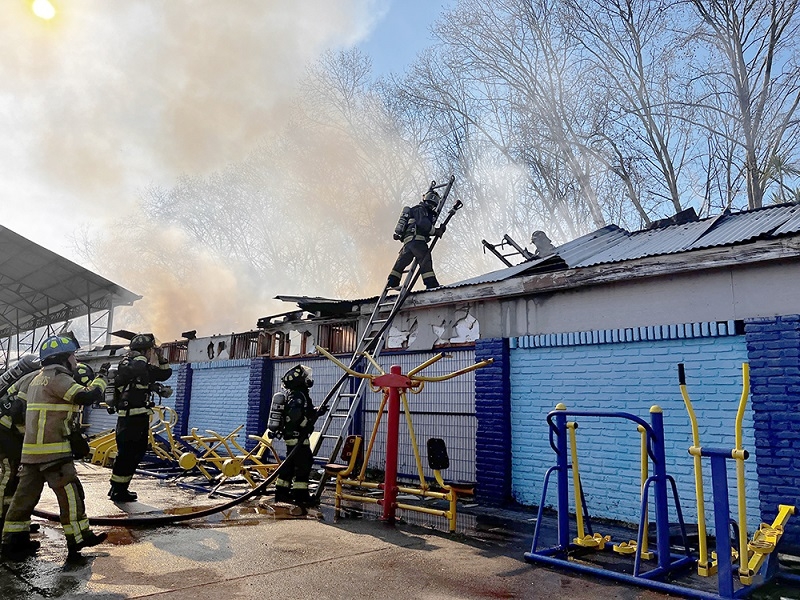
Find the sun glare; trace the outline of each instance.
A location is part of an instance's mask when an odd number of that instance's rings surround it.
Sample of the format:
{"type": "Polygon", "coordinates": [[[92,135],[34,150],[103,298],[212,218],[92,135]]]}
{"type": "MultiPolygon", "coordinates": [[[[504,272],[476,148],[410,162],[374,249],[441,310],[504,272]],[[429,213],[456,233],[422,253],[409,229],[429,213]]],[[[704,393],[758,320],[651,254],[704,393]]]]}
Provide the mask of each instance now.
{"type": "Polygon", "coordinates": [[[55,9],[51,3],[47,0],[34,0],[32,7],[34,14],[40,18],[47,20],[52,19],[56,13],[55,9]]]}

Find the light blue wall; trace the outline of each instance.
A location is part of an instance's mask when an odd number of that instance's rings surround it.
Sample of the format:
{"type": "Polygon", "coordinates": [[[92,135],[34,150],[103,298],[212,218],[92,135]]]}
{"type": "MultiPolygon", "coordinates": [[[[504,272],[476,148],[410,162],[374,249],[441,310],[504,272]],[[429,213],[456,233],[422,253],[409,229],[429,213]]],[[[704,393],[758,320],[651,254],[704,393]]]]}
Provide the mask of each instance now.
{"type": "MultiPolygon", "coordinates": [[[[512,348],[510,354],[512,442],[512,494],[522,505],[540,504],[545,470],[555,464],[555,455],[549,444],[546,416],[560,401],[573,410],[629,411],[649,422],[649,408],[656,403],[662,407],[664,415],[668,472],[676,479],[685,517],[690,522],[696,522],[695,490],[692,461],[686,449],[692,445],[690,423],[678,386],[677,363],[685,362],[688,391],[698,418],[701,444],[708,447],[732,448],[734,444],[734,423],[742,388],[741,363],[748,361],[744,335],[687,339],[661,340],[553,347],[512,348]]],[[[639,435],[633,424],[621,420],[580,418],[577,433],[581,479],[591,515],[628,522],[638,522],[640,477],[639,435]]],[[[748,522],[751,530],[759,523],[759,511],[752,412],[749,403],[744,422],[744,446],[752,454],[746,465],[748,522]]],[[[706,481],[707,521],[712,522],[709,463],[704,459],[704,477],[706,481]]],[[[728,463],[731,508],[735,517],[735,463],[728,463]]],[[[552,477],[546,505],[555,505],[555,481],[552,477]]],[[[572,490],[570,512],[575,512],[572,490]]]]}
{"type": "MultiPolygon", "coordinates": [[[[193,364],[191,397],[188,422],[189,431],[196,426],[200,434],[209,428],[224,436],[247,421],[248,396],[250,367],[250,359],[243,359],[193,364]]],[[[238,438],[239,443],[243,445],[246,438],[243,427],[238,438]]]]}

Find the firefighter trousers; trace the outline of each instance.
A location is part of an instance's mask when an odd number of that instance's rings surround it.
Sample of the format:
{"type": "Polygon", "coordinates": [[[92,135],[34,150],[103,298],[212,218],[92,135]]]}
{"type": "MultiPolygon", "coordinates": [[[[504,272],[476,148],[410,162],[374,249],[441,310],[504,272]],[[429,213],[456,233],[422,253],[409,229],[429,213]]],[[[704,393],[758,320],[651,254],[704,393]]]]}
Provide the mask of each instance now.
{"type": "Polygon", "coordinates": [[[287,439],[287,457],[281,464],[276,482],[276,500],[281,501],[292,501],[301,506],[309,503],[308,485],[313,462],[313,455],[308,437],[296,439],[287,439]]]}
{"type": "Polygon", "coordinates": [[[147,450],[149,442],[149,414],[141,414],[132,416],[118,417],[116,432],[117,453],[112,470],[111,483],[114,488],[127,489],[132,478],[147,450]]]}
{"type": "Polygon", "coordinates": [[[18,484],[19,479],[18,472],[21,456],[23,437],[15,432],[0,424],[0,529],[18,484]]]}
{"type": "Polygon", "coordinates": [[[404,244],[401,250],[394,266],[389,276],[388,280],[391,285],[398,285],[402,276],[404,270],[410,265],[414,258],[418,259],[422,278],[426,288],[439,287],[433,268],[431,253],[426,242],[422,240],[413,240],[404,244]]]}
{"type": "Polygon", "coordinates": [[[11,543],[16,536],[28,534],[30,530],[31,516],[40,498],[45,482],[54,491],[58,502],[60,519],[68,545],[73,546],[83,542],[87,535],[91,535],[89,531],[89,522],[85,512],[84,491],[78,477],[73,461],[69,459],[55,464],[23,464],[20,470],[18,486],[7,513],[3,529],[3,543],[11,543]]]}

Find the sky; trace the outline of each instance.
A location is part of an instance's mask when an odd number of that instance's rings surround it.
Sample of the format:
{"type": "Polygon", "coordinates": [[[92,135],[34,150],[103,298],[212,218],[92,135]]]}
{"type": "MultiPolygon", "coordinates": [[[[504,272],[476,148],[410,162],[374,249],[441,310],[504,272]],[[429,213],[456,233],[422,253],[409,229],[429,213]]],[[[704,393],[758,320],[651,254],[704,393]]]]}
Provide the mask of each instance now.
{"type": "MultiPolygon", "coordinates": [[[[50,19],[39,18],[32,9],[47,0],[17,0],[0,4],[0,225],[82,265],[74,240],[77,231],[102,231],[109,223],[134,210],[146,187],[171,187],[181,175],[206,175],[244,157],[289,114],[291,94],[307,68],[326,51],[357,47],[372,57],[376,76],[404,70],[431,41],[430,27],[450,0],[298,0],[291,2],[184,0],[134,0],[126,3],[103,0],[48,0],[55,13],[50,19]]],[[[103,272],[102,266],[83,265],[128,288],[129,282],[103,272]]]]}

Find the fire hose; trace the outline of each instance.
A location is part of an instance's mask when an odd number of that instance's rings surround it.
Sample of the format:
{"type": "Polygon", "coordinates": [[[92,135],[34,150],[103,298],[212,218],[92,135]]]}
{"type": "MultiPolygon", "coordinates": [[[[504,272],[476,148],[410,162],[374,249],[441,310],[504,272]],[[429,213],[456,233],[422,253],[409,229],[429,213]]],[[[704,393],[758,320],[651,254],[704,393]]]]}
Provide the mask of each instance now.
{"type": "MultiPolygon", "coordinates": [[[[168,515],[145,517],[141,516],[115,517],[90,517],[88,522],[92,525],[110,526],[114,525],[152,527],[165,525],[205,517],[230,509],[255,496],[262,495],[268,486],[278,477],[280,469],[276,469],[260,484],[255,488],[233,499],[216,506],[186,514],[168,515]]],[[[58,514],[40,510],[34,510],[34,515],[52,522],[61,522],[58,514]]],[[[302,446],[298,445],[286,456],[287,460],[302,446]]]]}

